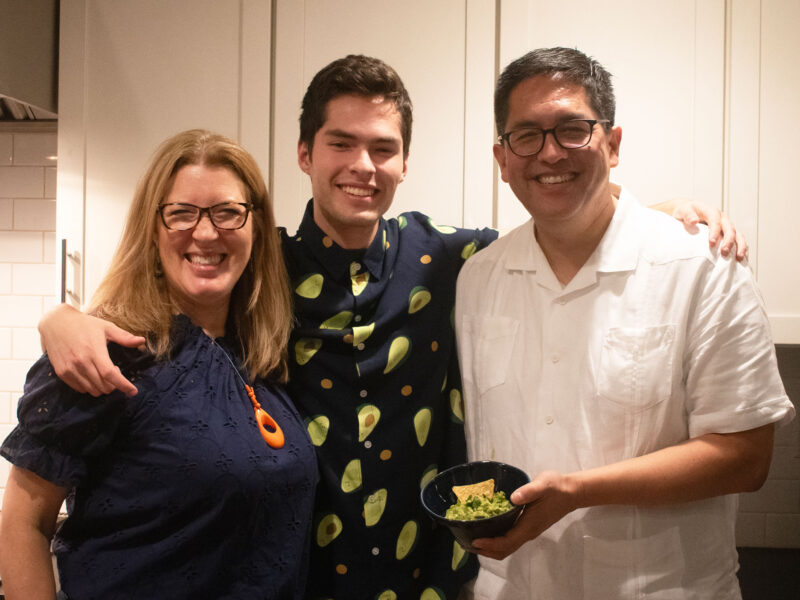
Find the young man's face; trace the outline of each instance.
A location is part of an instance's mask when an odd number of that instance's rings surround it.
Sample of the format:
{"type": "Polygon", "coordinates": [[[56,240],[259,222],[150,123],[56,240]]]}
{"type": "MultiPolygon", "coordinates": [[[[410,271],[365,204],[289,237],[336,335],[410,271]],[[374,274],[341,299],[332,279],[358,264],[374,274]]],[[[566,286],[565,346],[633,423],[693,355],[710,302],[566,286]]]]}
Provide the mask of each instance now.
{"type": "Polygon", "coordinates": [[[377,231],[379,220],[391,205],[397,185],[405,178],[407,167],[401,134],[401,117],[393,102],[384,100],[382,96],[370,97],[354,95],[342,95],[329,101],[326,108],[326,120],[314,137],[313,150],[309,152],[308,145],[301,141],[298,145],[298,162],[301,168],[311,179],[314,201],[314,218],[317,225],[344,248],[366,248],[377,231]]]}
{"type": "MultiPolygon", "coordinates": [[[[586,210],[596,211],[599,203],[609,200],[608,181],[610,167],[617,166],[621,131],[618,127],[607,132],[599,123],[593,127],[590,143],[585,147],[574,149],[563,149],[555,140],[552,134],[547,134],[543,148],[538,154],[522,157],[515,155],[506,144],[495,145],[494,153],[501,170],[502,179],[509,183],[515,194],[539,225],[551,221],[564,221],[575,217],[586,210]]],[[[527,127],[549,129],[569,119],[598,119],[582,87],[545,76],[538,76],[523,81],[513,89],[509,99],[509,112],[505,128],[506,132],[527,127]]]]}

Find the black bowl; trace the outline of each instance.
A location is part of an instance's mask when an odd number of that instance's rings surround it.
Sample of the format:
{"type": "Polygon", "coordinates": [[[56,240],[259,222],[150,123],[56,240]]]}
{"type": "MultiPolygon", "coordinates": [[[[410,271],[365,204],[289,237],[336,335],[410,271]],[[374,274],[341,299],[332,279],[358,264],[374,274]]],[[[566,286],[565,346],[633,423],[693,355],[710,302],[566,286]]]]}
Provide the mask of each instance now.
{"type": "Polygon", "coordinates": [[[421,493],[421,501],[425,510],[434,521],[448,527],[460,544],[470,550],[473,539],[503,536],[514,524],[523,510],[523,505],[515,506],[509,511],[493,517],[469,521],[454,520],[445,518],[446,510],[458,500],[452,490],[452,486],[471,484],[493,478],[495,482],[495,491],[503,491],[508,499],[514,490],[531,481],[529,476],[522,470],[504,463],[489,461],[478,461],[455,466],[440,473],[424,487],[421,493]]]}

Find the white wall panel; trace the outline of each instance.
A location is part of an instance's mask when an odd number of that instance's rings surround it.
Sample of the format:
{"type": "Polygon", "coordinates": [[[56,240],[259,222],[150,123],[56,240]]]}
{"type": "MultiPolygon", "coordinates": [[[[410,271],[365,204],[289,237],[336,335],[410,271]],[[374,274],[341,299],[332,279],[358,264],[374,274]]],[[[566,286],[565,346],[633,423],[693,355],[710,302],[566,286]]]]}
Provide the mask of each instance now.
{"type": "MultiPolygon", "coordinates": [[[[793,150],[800,140],[800,121],[796,118],[800,93],[800,71],[797,66],[797,57],[800,53],[800,38],[797,34],[800,23],[800,3],[775,0],[761,0],[760,71],[760,123],[758,151],[758,250],[757,263],[759,284],[764,294],[777,342],[800,343],[800,269],[797,264],[796,232],[800,226],[800,195],[797,178],[798,167],[796,154],[793,150]]],[[[745,144],[755,145],[752,140],[741,140],[745,144]]]]}

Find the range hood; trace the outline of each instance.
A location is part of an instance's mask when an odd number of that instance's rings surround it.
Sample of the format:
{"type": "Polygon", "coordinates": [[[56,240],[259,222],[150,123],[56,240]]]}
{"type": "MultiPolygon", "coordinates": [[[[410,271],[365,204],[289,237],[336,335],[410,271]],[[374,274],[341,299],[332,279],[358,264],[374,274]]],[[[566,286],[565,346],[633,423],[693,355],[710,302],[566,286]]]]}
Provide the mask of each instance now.
{"type": "Polygon", "coordinates": [[[0,121],[55,120],[57,116],[58,58],[59,0],[0,0],[0,121]]]}

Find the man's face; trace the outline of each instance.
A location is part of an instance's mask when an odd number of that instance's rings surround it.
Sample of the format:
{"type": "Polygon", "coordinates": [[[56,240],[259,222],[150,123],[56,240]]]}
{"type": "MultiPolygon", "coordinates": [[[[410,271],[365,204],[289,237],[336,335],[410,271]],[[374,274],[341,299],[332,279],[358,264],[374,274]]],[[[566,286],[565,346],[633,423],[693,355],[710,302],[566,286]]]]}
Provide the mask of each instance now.
{"type": "Polygon", "coordinates": [[[343,95],[329,101],[326,108],[326,120],[314,137],[313,150],[309,153],[308,145],[301,141],[298,145],[298,162],[301,168],[311,179],[314,201],[314,218],[316,223],[341,246],[347,248],[366,248],[376,233],[379,220],[391,205],[397,185],[404,180],[407,169],[401,134],[401,117],[393,102],[377,97],[343,95]]]}
{"type": "MultiPolygon", "coordinates": [[[[551,134],[547,134],[544,146],[538,154],[522,158],[515,155],[506,144],[495,145],[494,153],[501,170],[502,179],[508,183],[517,197],[537,223],[537,227],[550,222],[557,223],[583,216],[592,218],[610,198],[608,187],[609,169],[617,166],[621,131],[617,126],[607,133],[601,124],[594,125],[590,143],[582,148],[568,150],[560,147],[551,134]]],[[[538,76],[522,81],[512,92],[509,99],[509,114],[505,127],[506,132],[525,127],[549,129],[568,119],[598,119],[590,105],[584,89],[580,86],[557,80],[549,76],[538,76]]]]}

